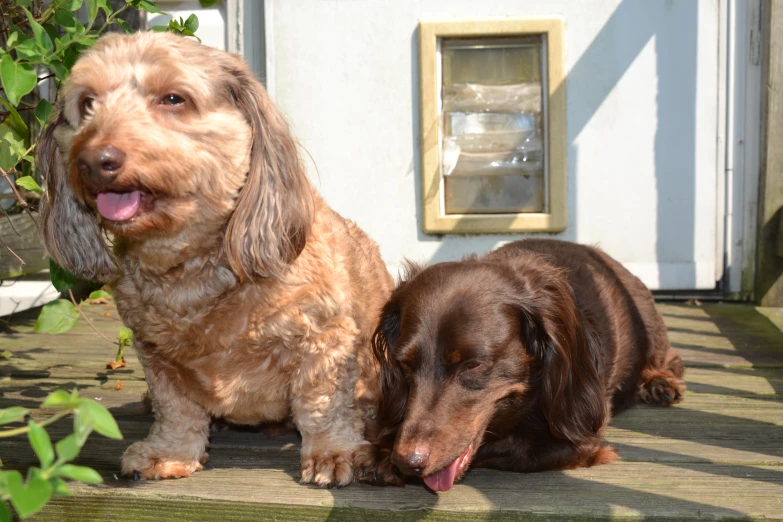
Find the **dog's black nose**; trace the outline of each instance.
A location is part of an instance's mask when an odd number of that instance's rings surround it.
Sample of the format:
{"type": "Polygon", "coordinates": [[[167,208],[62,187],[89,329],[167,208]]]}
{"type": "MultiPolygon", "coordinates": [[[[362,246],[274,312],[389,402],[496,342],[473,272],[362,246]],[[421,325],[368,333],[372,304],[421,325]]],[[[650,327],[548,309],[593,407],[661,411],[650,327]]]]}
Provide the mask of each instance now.
{"type": "Polygon", "coordinates": [[[120,173],[124,164],[125,158],[125,153],[113,146],[108,145],[93,147],[85,147],[78,156],[77,163],[78,167],[82,174],[90,183],[99,187],[104,187],[112,183],[120,173]]]}
{"type": "Polygon", "coordinates": [[[404,473],[410,475],[421,475],[424,469],[428,465],[430,457],[429,452],[417,447],[415,452],[402,455],[396,452],[393,453],[392,458],[393,463],[404,473]]]}

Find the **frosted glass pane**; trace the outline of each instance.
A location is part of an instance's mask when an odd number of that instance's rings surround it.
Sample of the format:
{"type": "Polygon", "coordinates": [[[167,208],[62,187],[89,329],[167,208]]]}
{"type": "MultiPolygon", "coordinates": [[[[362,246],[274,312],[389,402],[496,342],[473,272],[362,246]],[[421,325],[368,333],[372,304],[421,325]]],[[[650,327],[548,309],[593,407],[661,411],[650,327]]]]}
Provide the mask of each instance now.
{"type": "Polygon", "coordinates": [[[545,143],[544,138],[541,59],[543,46],[540,36],[515,38],[459,39],[443,39],[442,44],[441,174],[444,178],[446,214],[545,212],[545,143]]]}

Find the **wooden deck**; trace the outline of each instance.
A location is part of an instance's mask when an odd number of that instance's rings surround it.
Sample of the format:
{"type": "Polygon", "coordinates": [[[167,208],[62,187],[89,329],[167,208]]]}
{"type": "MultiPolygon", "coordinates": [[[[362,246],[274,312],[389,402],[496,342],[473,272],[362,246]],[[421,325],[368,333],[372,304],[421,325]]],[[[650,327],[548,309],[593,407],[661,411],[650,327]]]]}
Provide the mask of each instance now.
{"type": "MultiPolygon", "coordinates": [[[[517,474],[486,470],[472,470],[464,481],[445,494],[431,494],[420,483],[401,488],[375,488],[363,485],[328,490],[298,485],[298,440],[292,436],[270,439],[258,431],[233,429],[213,432],[209,462],[205,470],[188,479],[135,482],[115,475],[123,448],[145,436],[153,418],[144,412],[140,398],[146,387],[140,366],[133,352],[127,354],[128,367],[114,371],[103,369],[114,354],[114,346],[91,332],[83,320],[70,333],[54,336],[33,334],[34,313],[15,317],[0,334],[0,350],[11,350],[13,358],[0,361],[0,408],[17,405],[33,409],[53,390],[78,388],[82,395],[100,400],[114,414],[126,440],[114,441],[92,435],[78,462],[99,469],[106,483],[97,486],[73,485],[78,496],[53,501],[37,519],[64,521],[117,520],[512,520],[590,520],[783,519],[783,309],[763,309],[740,305],[711,305],[695,306],[660,304],[674,345],[679,348],[688,365],[686,401],[672,408],[637,407],[615,418],[606,437],[617,448],[622,459],[616,464],[564,472],[517,474]],[[118,379],[125,385],[117,391],[118,379]]],[[[8,467],[22,469],[37,462],[25,438],[0,442],[0,457],[8,467]]],[[[87,312],[98,327],[109,336],[114,337],[120,325],[114,312],[107,318],[105,305],[92,305],[87,312]]],[[[64,435],[71,423],[65,419],[49,428],[54,441],[64,435]]]]}

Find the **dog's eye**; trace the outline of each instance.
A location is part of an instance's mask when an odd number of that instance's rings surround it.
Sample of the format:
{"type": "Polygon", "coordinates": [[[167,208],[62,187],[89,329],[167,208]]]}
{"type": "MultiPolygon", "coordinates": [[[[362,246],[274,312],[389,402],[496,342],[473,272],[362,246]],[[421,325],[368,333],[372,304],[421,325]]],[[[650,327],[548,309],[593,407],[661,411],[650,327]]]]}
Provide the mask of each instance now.
{"type": "Polygon", "coordinates": [[[185,101],[185,99],[173,93],[170,93],[163,96],[160,101],[161,105],[173,106],[183,104],[185,101]]]}
{"type": "Polygon", "coordinates": [[[463,371],[468,371],[477,369],[483,366],[483,364],[481,361],[477,361],[473,360],[474,361],[468,361],[464,363],[460,366],[463,371]]]}
{"type": "Polygon", "coordinates": [[[80,112],[83,118],[92,112],[95,99],[93,96],[85,96],[80,103],[80,112]]]}

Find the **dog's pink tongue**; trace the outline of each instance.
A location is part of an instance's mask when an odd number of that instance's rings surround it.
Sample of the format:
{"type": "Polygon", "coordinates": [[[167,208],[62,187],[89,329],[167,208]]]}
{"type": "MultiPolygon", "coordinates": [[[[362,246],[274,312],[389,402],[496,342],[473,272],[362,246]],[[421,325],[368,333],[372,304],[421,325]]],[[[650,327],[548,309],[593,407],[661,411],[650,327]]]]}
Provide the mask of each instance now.
{"type": "Polygon", "coordinates": [[[428,476],[422,477],[427,486],[434,491],[447,491],[453,486],[457,473],[459,461],[462,459],[462,455],[456,459],[448,466],[440,471],[428,476]]]}
{"type": "Polygon", "coordinates": [[[105,218],[114,221],[124,221],[133,217],[136,213],[139,207],[141,195],[140,191],[132,191],[134,192],[123,193],[105,192],[97,194],[97,208],[100,214],[105,218]]]}

